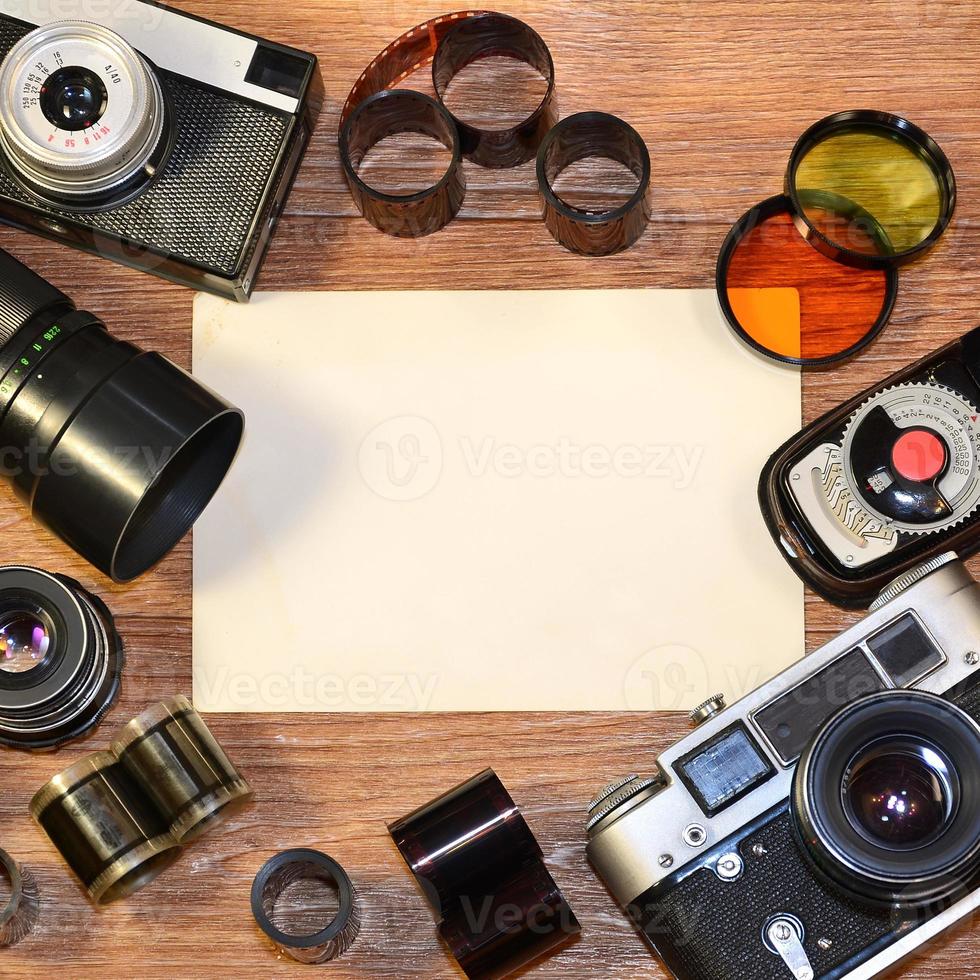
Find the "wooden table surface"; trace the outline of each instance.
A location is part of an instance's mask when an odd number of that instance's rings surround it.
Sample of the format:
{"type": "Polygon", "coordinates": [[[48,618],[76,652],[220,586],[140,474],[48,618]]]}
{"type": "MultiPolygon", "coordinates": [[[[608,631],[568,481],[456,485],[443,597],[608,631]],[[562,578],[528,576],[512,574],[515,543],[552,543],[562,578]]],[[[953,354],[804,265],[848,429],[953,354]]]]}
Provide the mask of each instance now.
{"type": "MultiPolygon", "coordinates": [[[[502,8],[535,26],[555,54],[562,113],[599,108],[625,117],[643,134],[652,151],[655,219],[639,246],[616,258],[587,260],[563,252],[540,224],[532,170],[490,174],[468,166],[469,192],[459,219],[441,233],[418,243],[384,238],[355,215],[338,165],[335,136],[340,105],[363,66],[401,31],[448,8],[414,0],[180,0],[181,9],[318,53],[328,95],[320,125],[260,281],[265,289],[580,287],[710,287],[719,245],[732,222],[750,205],[778,191],[794,139],[816,118],[844,108],[881,108],[906,114],[946,148],[959,178],[960,202],[954,226],[933,253],[902,272],[900,299],[892,324],[872,347],[847,366],[804,377],[805,414],[809,418],[978,323],[980,192],[980,105],[977,98],[980,4],[929,0],[516,0],[502,8]]],[[[621,773],[650,771],[658,752],[688,730],[682,715],[214,716],[212,728],[254,782],[260,800],[250,811],[200,843],[153,885],[126,902],[95,912],[26,811],[33,792],[64,765],[105,744],[110,734],[154,699],[191,689],[191,547],[187,540],[161,566],[130,587],[114,587],[27,518],[6,487],[0,490],[2,559],[67,572],[108,598],[129,651],[123,696],[97,734],[52,756],[4,753],[0,773],[0,845],[35,872],[43,895],[42,921],[37,935],[0,955],[0,977],[33,977],[57,970],[74,980],[112,976],[153,978],[302,976],[307,968],[277,957],[252,922],[248,902],[251,879],[265,859],[286,846],[314,846],[345,864],[361,892],[364,926],[352,952],[324,969],[334,978],[458,976],[436,939],[432,918],[385,831],[385,823],[487,766],[493,765],[525,810],[585,931],[581,939],[534,971],[537,977],[594,978],[664,977],[664,970],[635,936],[584,861],[583,807],[599,786],[621,773]]],[[[0,243],[108,321],[115,333],[189,364],[192,292],[20,233],[2,229],[0,243]]],[[[980,939],[962,932],[903,968],[908,978],[979,976],[980,939]]],[[[808,644],[813,649],[855,619],[808,596],[808,644]]]]}

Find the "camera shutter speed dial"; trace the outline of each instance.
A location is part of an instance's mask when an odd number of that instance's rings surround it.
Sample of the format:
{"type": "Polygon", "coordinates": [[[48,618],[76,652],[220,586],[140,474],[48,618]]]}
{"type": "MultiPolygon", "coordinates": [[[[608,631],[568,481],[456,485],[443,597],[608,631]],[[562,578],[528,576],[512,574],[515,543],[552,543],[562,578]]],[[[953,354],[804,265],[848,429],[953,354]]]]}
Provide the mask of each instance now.
{"type": "Polygon", "coordinates": [[[0,67],[0,142],[18,176],[38,192],[84,205],[88,199],[99,199],[142,175],[144,179],[159,165],[159,156],[165,146],[166,102],[155,72],[129,44],[113,32],[95,23],[65,21],[35,29],[14,45],[0,67]]]}
{"type": "Polygon", "coordinates": [[[657,793],[667,785],[664,777],[660,774],[649,778],[642,778],[637,775],[632,775],[609,784],[590,804],[586,830],[590,832],[615,811],[642,795],[644,799],[657,793]]]}
{"type": "Polygon", "coordinates": [[[977,449],[980,426],[977,409],[961,395],[941,385],[925,383],[903,384],[875,394],[852,416],[845,431],[842,449],[842,477],[857,505],[865,511],[868,521],[878,520],[891,530],[918,535],[941,531],[964,520],[980,506],[980,468],[977,449]]]}
{"type": "Polygon", "coordinates": [[[719,694],[710,698],[691,711],[689,716],[692,723],[696,726],[700,726],[726,709],[726,701],[724,695],[719,694]]]}

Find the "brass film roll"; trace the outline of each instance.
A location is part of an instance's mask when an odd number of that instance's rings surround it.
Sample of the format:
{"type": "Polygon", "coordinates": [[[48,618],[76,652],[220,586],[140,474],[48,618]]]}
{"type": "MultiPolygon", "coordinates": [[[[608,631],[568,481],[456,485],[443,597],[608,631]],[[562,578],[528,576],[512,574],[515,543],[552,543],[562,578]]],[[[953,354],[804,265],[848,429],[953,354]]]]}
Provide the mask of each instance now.
{"type": "Polygon", "coordinates": [[[36,794],[31,803],[31,815],[55,845],[95,903],[107,904],[132,894],[149,884],[179,856],[179,846],[170,831],[169,825],[116,756],[110,752],[98,752],[87,757],[56,776],[36,794]]]}
{"type": "Polygon", "coordinates": [[[254,797],[252,788],[228,757],[188,699],[182,696],[176,696],[152,706],[128,724],[112,745],[112,749],[131,778],[137,781],[166,824],[175,840],[182,845],[194,840],[248,804],[254,797]]]}

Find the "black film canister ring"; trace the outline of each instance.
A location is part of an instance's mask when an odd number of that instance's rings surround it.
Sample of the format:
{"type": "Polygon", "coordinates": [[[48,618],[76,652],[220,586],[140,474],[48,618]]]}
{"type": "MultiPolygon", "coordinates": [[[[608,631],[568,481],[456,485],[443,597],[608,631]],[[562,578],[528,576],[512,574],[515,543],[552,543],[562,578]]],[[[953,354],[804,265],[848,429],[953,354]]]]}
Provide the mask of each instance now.
{"type": "Polygon", "coordinates": [[[368,221],[384,233],[398,237],[421,237],[441,229],[457,214],[466,194],[459,134],[455,123],[446,109],[430,97],[413,90],[384,90],[361,102],[350,115],[341,130],[339,146],[342,165],[357,208],[368,221]],[[359,167],[369,150],[386,137],[407,132],[421,133],[438,141],[450,151],[452,158],[444,176],[431,187],[409,194],[397,194],[380,191],[372,187],[359,176],[359,167]]]}
{"type": "Polygon", "coordinates": [[[555,951],[581,930],[578,921],[546,867],[541,848],[509,793],[492,770],[487,770],[389,826],[389,833],[439,918],[439,934],[469,980],[501,980],[542,956],[555,951]]]}
{"type": "Polygon", "coordinates": [[[20,866],[4,851],[0,849],[0,877],[7,878],[9,897],[5,906],[0,906],[0,948],[6,948],[17,944],[33,931],[38,920],[40,900],[36,882],[32,874],[20,866]]]}
{"type": "Polygon", "coordinates": [[[538,182],[544,205],[544,220],[553,237],[568,249],[581,254],[597,256],[614,254],[630,247],[641,237],[650,219],[649,191],[651,175],[650,157],[646,144],[633,127],[615,116],[600,112],[583,112],[564,119],[548,133],[538,152],[537,165],[538,182]],[[628,201],[613,210],[592,211],[572,206],[563,201],[554,190],[554,182],[562,171],[581,160],[596,157],[609,158],[624,165],[637,177],[638,186],[628,201]]]}
{"type": "Polygon", "coordinates": [[[957,193],[955,175],[946,154],[929,134],[902,116],[876,110],[853,110],[836,113],[816,122],[799,138],[791,154],[785,181],[785,192],[792,201],[798,230],[814,248],[835,261],[857,268],[880,268],[907,263],[934,246],[948,226],[954,213],[957,193]],[[887,248],[876,251],[863,250],[849,241],[847,227],[825,227],[811,216],[805,198],[808,193],[828,192],[847,197],[852,190],[855,209],[871,214],[885,234],[887,248]],[[893,184],[898,195],[888,201],[887,184],[893,184]]]}
{"type": "Polygon", "coordinates": [[[453,78],[468,65],[485,58],[503,56],[524,62],[537,70],[547,82],[547,91],[536,109],[518,125],[499,129],[478,128],[452,116],[460,132],[464,157],[486,168],[508,168],[517,166],[533,158],[545,136],[557,121],[558,115],[555,85],[555,65],[549,49],[539,34],[522,21],[501,13],[488,13],[461,20],[446,33],[436,49],[432,63],[433,85],[442,104],[453,78]]]}
{"type": "Polygon", "coordinates": [[[299,962],[307,964],[321,964],[342,955],[353,943],[361,927],[356,893],[350,877],[338,863],[327,855],[312,849],[292,849],[276,855],[263,866],[254,880],[251,893],[252,912],[258,925],[280,950],[299,962]],[[339,902],[338,914],[324,929],[307,936],[298,936],[283,932],[271,921],[276,902],[291,884],[304,880],[322,880],[337,889],[339,902]]]}

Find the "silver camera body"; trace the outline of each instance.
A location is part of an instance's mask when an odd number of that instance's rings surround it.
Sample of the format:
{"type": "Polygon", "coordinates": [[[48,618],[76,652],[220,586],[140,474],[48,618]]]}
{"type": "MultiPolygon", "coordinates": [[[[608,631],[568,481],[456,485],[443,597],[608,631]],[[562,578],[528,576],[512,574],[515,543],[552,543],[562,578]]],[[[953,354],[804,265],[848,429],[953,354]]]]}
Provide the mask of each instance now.
{"type": "Polygon", "coordinates": [[[196,288],[241,301],[248,300],[322,104],[322,82],[315,56],[144,0],[0,0],[0,220],[196,288]]]}
{"type": "Polygon", "coordinates": [[[946,554],[906,573],[883,592],[866,618],[729,708],[717,697],[691,715],[697,729],[662,754],[652,778],[630,777],[612,784],[591,804],[588,855],[597,872],[671,970],[680,980],[855,980],[877,976],[974,911],[980,902],[980,790],[980,587],[954,554],[946,554]]]}

